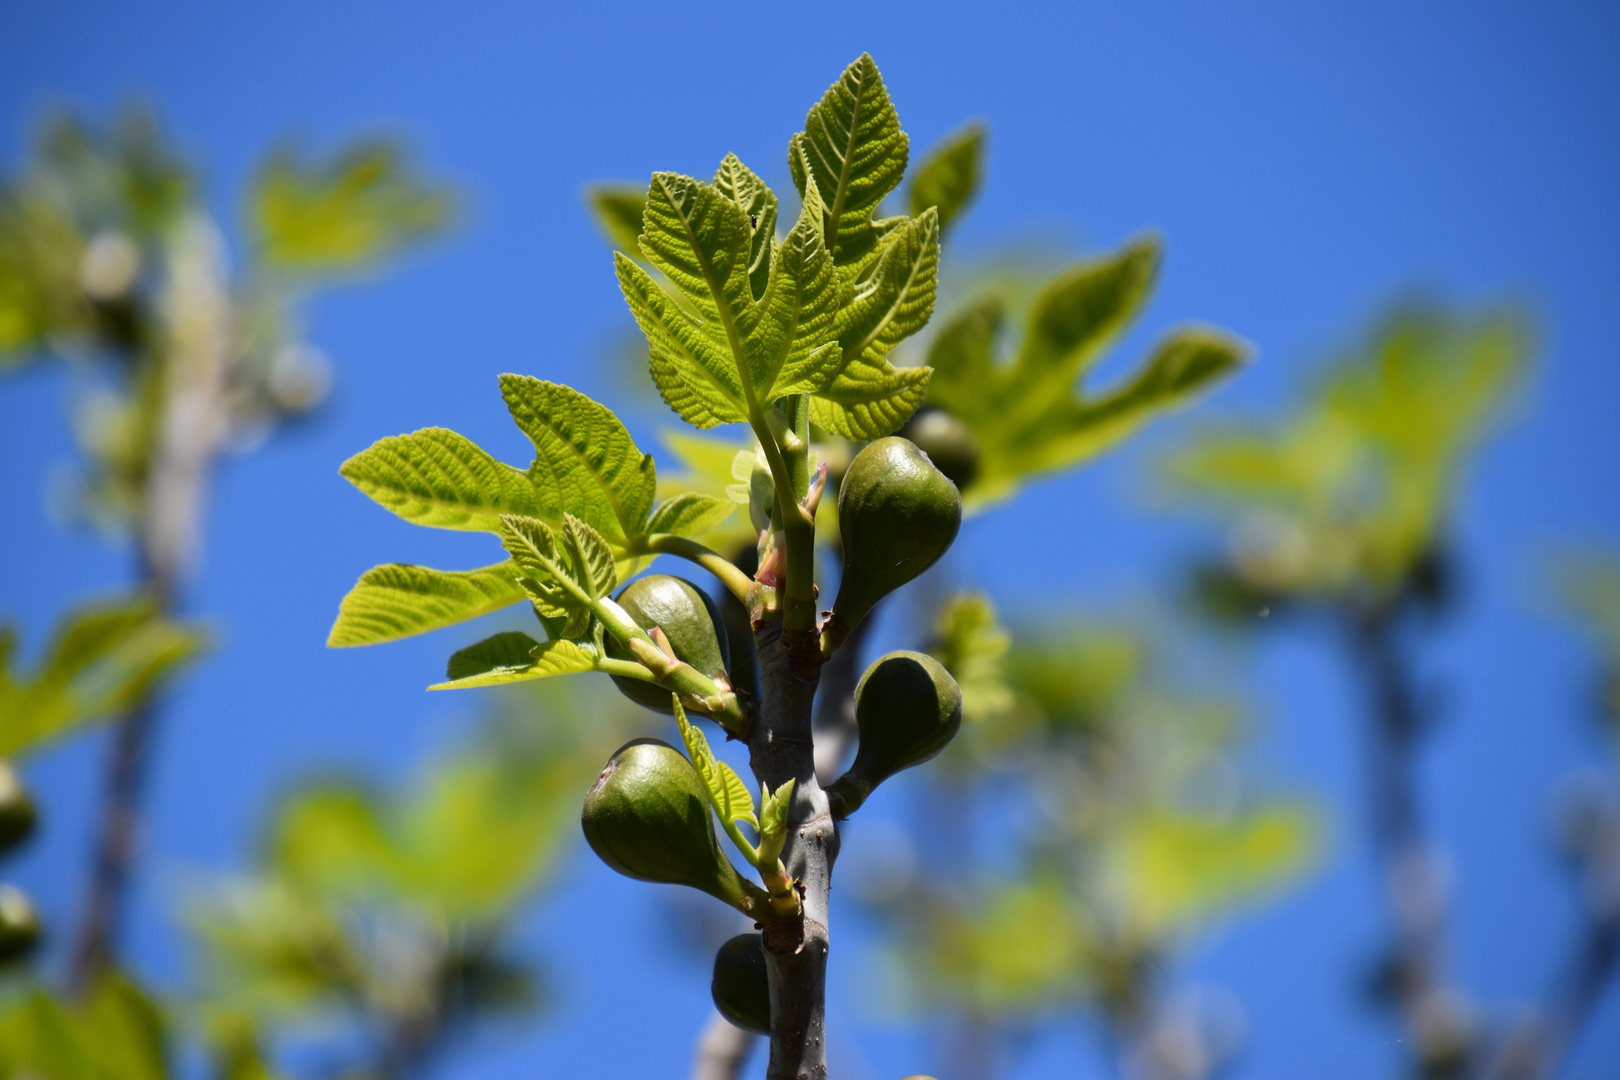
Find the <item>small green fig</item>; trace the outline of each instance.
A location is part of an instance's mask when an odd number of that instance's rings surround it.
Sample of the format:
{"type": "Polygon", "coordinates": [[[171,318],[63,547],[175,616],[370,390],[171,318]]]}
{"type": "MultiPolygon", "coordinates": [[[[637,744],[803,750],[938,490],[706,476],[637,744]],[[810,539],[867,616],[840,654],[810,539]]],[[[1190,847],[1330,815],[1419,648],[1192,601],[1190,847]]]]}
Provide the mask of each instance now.
{"type": "Polygon", "coordinates": [[[742,880],[719,847],[701,779],[687,758],[669,744],[653,739],[635,739],[612,756],[587,795],[582,812],[582,829],[593,851],[613,870],[638,880],[685,885],[707,893],[740,908],[745,900],[742,880]]]}
{"type": "Polygon", "coordinates": [[[34,805],[14,767],[8,761],[0,760],[0,854],[18,846],[32,834],[36,825],[37,816],[34,805]]]}
{"type": "Polygon", "coordinates": [[[40,923],[32,905],[21,891],[11,885],[0,885],[0,965],[5,965],[24,958],[34,951],[41,936],[40,923]]]}
{"type": "Polygon", "coordinates": [[[763,936],[758,933],[745,933],[734,937],[723,943],[716,955],[711,983],[711,994],[717,1010],[729,1022],[740,1029],[760,1034],[770,1034],[771,1022],[767,966],[763,948],[763,936]]]}
{"type": "Polygon", "coordinates": [[[878,601],[923,573],[943,555],[956,537],[961,521],[961,497],[956,487],[911,441],[891,435],[868,444],[852,461],[839,489],[838,514],[843,555],[843,575],[823,637],[834,649],[855,628],[878,601]]]}
{"type": "Polygon", "coordinates": [[[956,416],[935,407],[924,406],[900,429],[900,435],[912,441],[959,490],[965,490],[977,475],[980,462],[979,443],[971,428],[956,416]]]}
{"type": "MultiPolygon", "coordinates": [[[[678,658],[712,678],[725,676],[729,645],[725,623],[713,599],[691,582],[669,575],[657,574],[640,577],[622,589],[615,600],[642,629],[661,628],[678,658]]],[[[625,695],[642,706],[672,715],[671,691],[650,681],[613,675],[613,681],[625,695]]],[[[616,639],[610,636],[605,641],[608,656],[618,659],[633,659],[631,653],[616,639]]]]}
{"type": "Polygon", "coordinates": [[[858,753],[848,772],[828,789],[834,812],[844,817],[858,809],[875,787],[898,772],[929,760],[943,750],[959,729],[962,716],[962,696],[956,681],[938,661],[923,652],[895,651],[880,658],[867,669],[856,688],[856,713],[859,732],[858,753]]]}

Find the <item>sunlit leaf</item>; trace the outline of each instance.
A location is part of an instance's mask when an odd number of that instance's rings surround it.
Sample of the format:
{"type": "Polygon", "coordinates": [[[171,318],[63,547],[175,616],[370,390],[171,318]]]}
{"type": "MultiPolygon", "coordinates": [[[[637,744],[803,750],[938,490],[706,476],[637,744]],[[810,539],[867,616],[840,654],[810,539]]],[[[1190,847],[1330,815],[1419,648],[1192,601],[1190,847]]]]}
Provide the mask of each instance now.
{"type": "Polygon", "coordinates": [[[941,236],[946,233],[973,200],[981,184],[986,130],[982,124],[972,123],[953,133],[931,148],[913,172],[909,187],[909,213],[914,219],[931,207],[937,211],[941,236]]]}
{"type": "MultiPolygon", "coordinates": [[[[554,640],[535,646],[528,665],[519,667],[496,667],[480,673],[457,678],[453,674],[448,681],[430,686],[430,690],[462,689],[502,685],[560,675],[596,671],[597,656],[593,650],[569,640],[554,640]]],[[[455,655],[463,657],[462,666],[470,668],[472,663],[465,655],[466,650],[455,655]]],[[[452,657],[452,666],[457,663],[452,657]]]]}
{"type": "Polygon", "coordinates": [[[646,189],[639,184],[601,183],[588,186],[584,195],[598,226],[615,249],[636,258],[640,252],[638,241],[641,231],[646,198],[646,189]]]}
{"type": "Polygon", "coordinates": [[[651,455],[641,453],[614,412],[569,387],[524,376],[502,375],[501,390],[513,418],[535,446],[537,456],[529,471],[538,506],[536,517],[560,526],[564,513],[573,514],[609,540],[619,542],[642,533],[653,503],[657,472],[651,455]]]}
{"type": "Polygon", "coordinates": [[[139,598],[88,605],[75,610],[59,623],[33,671],[25,674],[15,667],[16,634],[8,628],[0,628],[0,757],[15,757],[38,748],[83,723],[112,718],[130,708],[169,679],[203,650],[207,641],[200,632],[164,617],[154,600],[139,598]]]}
{"type": "Polygon", "coordinates": [[[443,229],[449,220],[451,201],[447,192],[414,175],[399,148],[387,143],[369,143],[352,147],[328,161],[313,163],[300,159],[289,148],[272,155],[256,177],[248,211],[260,254],[266,261],[288,270],[307,273],[355,270],[389,256],[413,242],[443,229]]]}
{"type": "Polygon", "coordinates": [[[498,461],[455,432],[440,428],[427,428],[408,435],[385,438],[345,461],[339,473],[376,502],[410,522],[431,527],[498,532],[500,514],[512,513],[534,516],[539,510],[529,479],[523,472],[498,461]]]}
{"type": "Polygon", "coordinates": [[[899,183],[908,163],[908,142],[877,67],[870,54],[861,54],[808,113],[804,130],[791,139],[788,160],[796,187],[804,196],[812,177],[825,205],[824,235],[836,265],[845,266],[859,261],[877,246],[881,232],[870,215],[899,183]]]}
{"type": "Polygon", "coordinates": [[[1011,637],[998,622],[995,610],[988,597],[981,593],[964,592],[953,595],[941,610],[935,624],[936,640],[930,651],[956,680],[963,697],[963,718],[969,722],[992,719],[1012,708],[1013,694],[1005,680],[1004,659],[1011,645],[1011,637]]]}
{"type": "Polygon", "coordinates": [[[519,569],[510,561],[468,571],[442,571],[420,566],[389,564],[368,570],[344,598],[327,642],[330,647],[360,646],[395,640],[448,626],[501,609],[524,598],[519,569]]]}
{"type": "Polygon", "coordinates": [[[703,732],[690,723],[677,697],[673,700],[676,719],[689,757],[703,782],[712,806],[724,822],[746,822],[758,831],[759,825],[749,788],[729,765],[716,759],[703,732]]]}

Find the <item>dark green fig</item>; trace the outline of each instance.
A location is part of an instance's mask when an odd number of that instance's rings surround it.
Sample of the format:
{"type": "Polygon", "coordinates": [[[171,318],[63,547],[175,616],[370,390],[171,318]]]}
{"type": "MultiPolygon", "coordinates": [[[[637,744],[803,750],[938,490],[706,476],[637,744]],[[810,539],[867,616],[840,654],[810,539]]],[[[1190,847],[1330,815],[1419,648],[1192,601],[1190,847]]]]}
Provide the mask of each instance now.
{"type": "Polygon", "coordinates": [[[921,652],[897,651],[885,655],[871,665],[863,675],[856,689],[856,712],[859,731],[858,753],[848,772],[828,789],[835,813],[845,816],[856,811],[875,787],[898,772],[930,760],[945,748],[960,728],[963,698],[955,679],[935,658],[921,652]]]}
{"type": "Polygon", "coordinates": [[[0,965],[5,965],[24,958],[34,951],[41,936],[41,925],[32,905],[21,891],[12,886],[0,886],[0,965]]]}
{"type": "Polygon", "coordinates": [[[902,427],[899,434],[914,443],[945,476],[960,490],[965,490],[978,473],[980,461],[979,443],[971,428],[954,415],[937,408],[924,406],[902,427]]]}
{"type": "Polygon", "coordinates": [[[959,490],[913,443],[894,435],[871,442],[851,462],[839,491],[838,510],[844,572],[823,638],[834,649],[855,628],[878,601],[923,573],[943,555],[957,535],[962,514],[959,490]]]}
{"type": "MultiPolygon", "coordinates": [[[[655,626],[661,628],[678,658],[711,678],[725,677],[729,646],[725,623],[716,604],[705,592],[685,579],[657,573],[639,578],[623,588],[615,599],[637,624],[649,632],[655,626]]],[[[613,683],[632,700],[651,709],[672,715],[671,690],[649,681],[613,675],[613,683]]],[[[630,651],[610,635],[605,642],[608,655],[616,659],[633,659],[630,651]]]]}
{"type": "Polygon", "coordinates": [[[8,761],[0,760],[0,853],[11,850],[27,839],[35,829],[37,817],[34,805],[14,767],[8,761]]]}
{"type": "Polygon", "coordinates": [[[763,948],[763,936],[758,933],[745,933],[734,937],[723,943],[716,955],[711,983],[711,994],[717,1010],[730,1023],[743,1030],[765,1035],[770,1033],[771,1021],[767,966],[763,948]]]}
{"type": "Polygon", "coordinates": [[[655,739],[636,739],[615,752],[588,793],[582,811],[582,827],[591,849],[611,868],[624,875],[641,880],[690,886],[740,908],[744,898],[742,881],[719,847],[701,780],[692,764],[676,748],[655,739]]]}

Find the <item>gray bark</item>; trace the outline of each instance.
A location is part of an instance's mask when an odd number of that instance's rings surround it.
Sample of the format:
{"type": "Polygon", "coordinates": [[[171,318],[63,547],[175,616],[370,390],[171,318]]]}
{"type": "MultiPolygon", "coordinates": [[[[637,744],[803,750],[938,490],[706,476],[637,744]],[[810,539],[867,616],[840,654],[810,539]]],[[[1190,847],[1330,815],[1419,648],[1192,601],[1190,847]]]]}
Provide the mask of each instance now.
{"type": "Polygon", "coordinates": [[[803,906],[802,922],[766,924],[763,929],[770,984],[772,1026],[768,1080],[826,1080],[824,1013],[825,979],[829,947],[828,904],[832,871],[839,849],[839,833],[816,775],[812,726],[813,705],[821,668],[819,641],[814,634],[785,634],[780,620],[768,619],[755,628],[762,683],[760,707],[749,742],[752,772],[773,790],[790,779],[796,782],[783,860],[790,875],[800,883],[803,906]]]}

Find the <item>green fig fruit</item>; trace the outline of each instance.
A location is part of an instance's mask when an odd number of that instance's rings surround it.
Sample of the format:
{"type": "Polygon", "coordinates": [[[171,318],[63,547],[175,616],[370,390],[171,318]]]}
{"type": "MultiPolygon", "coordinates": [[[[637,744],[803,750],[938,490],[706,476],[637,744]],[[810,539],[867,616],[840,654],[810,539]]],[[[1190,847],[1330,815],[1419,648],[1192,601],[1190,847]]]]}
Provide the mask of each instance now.
{"type": "MultiPolygon", "coordinates": [[[[756,700],[760,692],[760,673],[750,614],[746,606],[729,591],[723,589],[718,600],[728,646],[727,674],[734,690],[756,700]]],[[[732,560],[750,579],[758,570],[757,546],[751,542],[744,546],[732,560]]]]}
{"type": "MultiPolygon", "coordinates": [[[[640,577],[623,588],[615,599],[637,624],[649,632],[654,626],[661,628],[678,658],[711,678],[725,677],[729,646],[725,623],[713,599],[689,581],[669,575],[657,574],[640,577]]],[[[611,679],[628,698],[655,711],[673,713],[670,690],[653,682],[615,675],[611,679]]],[[[630,651],[610,635],[605,642],[608,655],[616,659],[634,659],[630,651]]]]}
{"type": "Polygon", "coordinates": [[[961,521],[961,497],[956,487],[911,441],[891,435],[868,444],[852,461],[839,489],[838,516],[843,555],[843,575],[823,637],[833,649],[846,638],[880,599],[922,574],[942,556],[956,537],[961,521]]]}
{"type": "Polygon", "coordinates": [[[8,761],[0,760],[0,853],[8,851],[19,845],[31,835],[36,825],[37,817],[34,805],[14,767],[8,761]]]}
{"type": "Polygon", "coordinates": [[[33,907],[25,895],[14,886],[0,886],[0,965],[5,965],[24,958],[34,951],[41,936],[41,926],[33,907]]]}
{"type": "Polygon", "coordinates": [[[745,933],[734,937],[723,943],[716,955],[711,983],[711,994],[717,1010],[729,1022],[740,1029],[767,1036],[771,1029],[771,1020],[767,966],[763,948],[763,936],[758,933],[745,933]]]}
{"type": "Polygon", "coordinates": [[[979,443],[971,428],[956,416],[935,407],[924,406],[902,427],[899,434],[914,443],[945,476],[960,490],[965,490],[977,475],[980,461],[979,443]]]}
{"type": "Polygon", "coordinates": [[[655,739],[635,739],[612,756],[587,795],[582,812],[583,833],[594,852],[613,870],[638,880],[685,885],[707,893],[741,909],[744,902],[743,881],[719,847],[702,781],[691,764],[676,748],[655,739]]]}
{"type": "Polygon", "coordinates": [[[858,753],[848,772],[828,789],[835,811],[845,817],[857,810],[874,788],[898,772],[930,760],[944,749],[960,728],[963,698],[954,677],[936,660],[923,652],[897,651],[885,655],[871,665],[863,675],[856,689],[856,713],[859,732],[858,753]]]}

